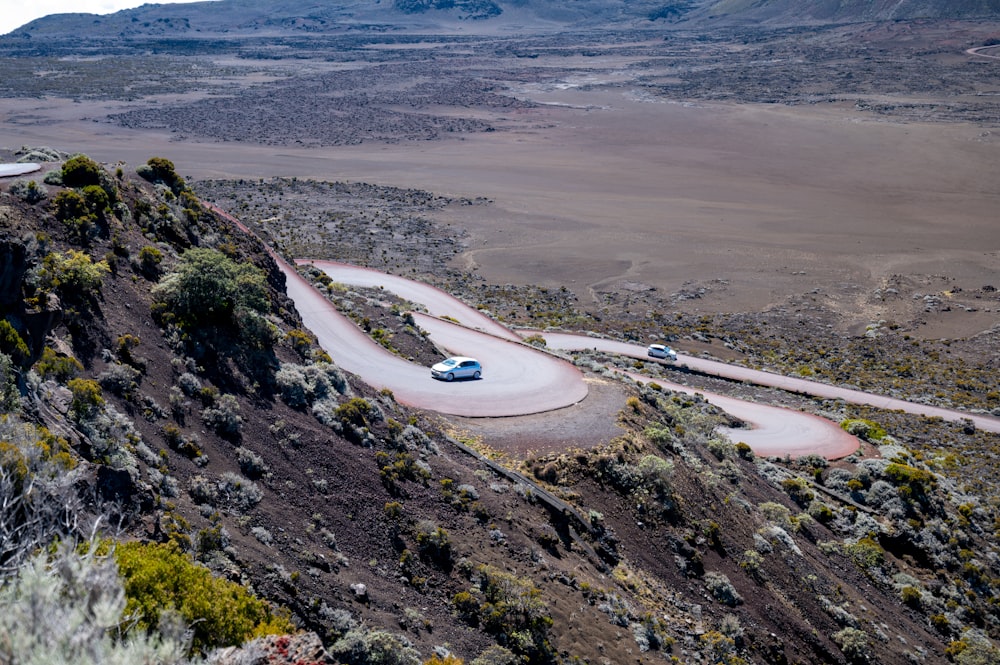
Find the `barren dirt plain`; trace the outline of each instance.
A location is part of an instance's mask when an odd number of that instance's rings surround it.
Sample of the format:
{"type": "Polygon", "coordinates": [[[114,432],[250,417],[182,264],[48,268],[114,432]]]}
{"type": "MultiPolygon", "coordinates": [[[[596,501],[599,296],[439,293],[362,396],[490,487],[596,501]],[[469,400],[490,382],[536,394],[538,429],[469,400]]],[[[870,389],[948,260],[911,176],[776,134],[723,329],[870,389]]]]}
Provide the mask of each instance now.
{"type": "MultiPolygon", "coordinates": [[[[234,41],[232,51],[176,56],[134,56],[126,69],[119,57],[27,58],[11,61],[0,112],[0,148],[45,145],[133,165],[164,155],[192,182],[283,177],[420,189],[459,202],[420,211],[453,244],[427,265],[430,273],[446,264],[495,285],[512,284],[568,291],[587,312],[672,311],[694,314],[775,311],[842,334],[857,335],[887,322],[919,338],[968,338],[1000,322],[1000,229],[996,166],[1000,161],[1000,66],[989,50],[965,52],[1000,30],[984,23],[912,23],[707,35],[644,32],[570,35],[376,38],[300,45],[293,58],[277,43],[259,47],[234,41]]],[[[331,201],[298,198],[297,210],[272,217],[286,238],[305,232],[307,212],[330,210],[331,201]]],[[[253,196],[206,183],[207,196],[224,205],[253,196]]],[[[388,243],[380,254],[401,257],[408,249],[388,243]]],[[[339,259],[330,247],[301,247],[339,259]]]]}
{"type": "Polygon", "coordinates": [[[153,156],[166,156],[192,181],[289,177],[416,188],[447,197],[490,200],[488,205],[447,205],[430,216],[464,236],[454,263],[495,284],[526,284],[572,291],[583,307],[659,303],[689,313],[752,312],[799,303],[792,309],[823,309],[834,329],[856,333],[881,320],[895,321],[922,337],[968,337],[1000,322],[1000,302],[990,287],[1000,282],[1000,228],[996,165],[1000,162],[999,61],[963,51],[990,27],[963,24],[948,31],[940,26],[909,26],[823,30],[809,37],[822,46],[810,51],[802,35],[772,36],[770,44],[615,35],[612,43],[570,47],[555,37],[524,43],[508,39],[370,44],[349,63],[314,55],[305,61],[209,58],[208,77],[172,81],[156,94],[123,100],[125,88],[88,95],[54,88],[0,99],[0,147],[45,146],[138,164],[153,156]]]}

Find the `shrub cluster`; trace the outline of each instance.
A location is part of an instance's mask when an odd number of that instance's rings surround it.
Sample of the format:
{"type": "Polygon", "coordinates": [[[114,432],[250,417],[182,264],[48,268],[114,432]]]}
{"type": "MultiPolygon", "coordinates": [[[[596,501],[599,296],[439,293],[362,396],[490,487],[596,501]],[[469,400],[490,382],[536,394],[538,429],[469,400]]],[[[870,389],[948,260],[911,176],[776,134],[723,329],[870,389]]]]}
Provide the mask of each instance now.
{"type": "Polygon", "coordinates": [[[199,654],[216,647],[238,645],[254,637],[292,632],[294,628],[287,614],[276,610],[269,604],[255,597],[243,587],[227,580],[213,577],[209,570],[196,564],[174,544],[148,544],[129,542],[114,546],[114,555],[119,567],[128,601],[126,613],[134,618],[133,630],[153,630],[172,614],[177,615],[192,632],[191,650],[199,654]]]}

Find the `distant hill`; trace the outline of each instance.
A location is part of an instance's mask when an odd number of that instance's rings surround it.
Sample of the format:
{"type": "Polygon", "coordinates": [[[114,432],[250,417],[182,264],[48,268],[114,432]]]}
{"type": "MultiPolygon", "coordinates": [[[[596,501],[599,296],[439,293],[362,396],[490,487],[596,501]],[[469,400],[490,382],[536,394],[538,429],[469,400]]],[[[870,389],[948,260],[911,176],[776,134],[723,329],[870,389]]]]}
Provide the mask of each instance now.
{"type": "Polygon", "coordinates": [[[786,24],[835,23],[916,19],[921,18],[948,19],[997,18],[1000,14],[1000,0],[711,0],[702,4],[689,18],[700,19],[708,17],[748,21],[786,24]]]}
{"type": "Polygon", "coordinates": [[[79,36],[118,37],[312,33],[330,33],[363,30],[461,30],[471,32],[502,28],[530,31],[575,27],[627,26],[675,23],[693,27],[702,24],[735,23],[760,23],[784,25],[915,19],[920,18],[951,19],[1000,18],[1000,0],[628,0],[572,0],[561,2],[550,0],[346,0],[337,3],[305,4],[291,0],[219,0],[211,2],[166,5],[150,4],[109,15],[63,14],[40,18],[10,34],[10,38],[79,36]]]}

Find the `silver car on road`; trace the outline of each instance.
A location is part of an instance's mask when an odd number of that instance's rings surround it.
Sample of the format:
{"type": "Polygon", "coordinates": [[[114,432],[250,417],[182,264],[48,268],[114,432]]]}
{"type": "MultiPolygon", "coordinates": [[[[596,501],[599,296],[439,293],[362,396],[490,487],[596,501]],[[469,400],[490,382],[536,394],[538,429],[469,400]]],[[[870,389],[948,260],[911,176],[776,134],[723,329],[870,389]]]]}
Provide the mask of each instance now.
{"type": "Polygon", "coordinates": [[[472,358],[471,357],[450,357],[436,364],[431,367],[431,373],[434,378],[449,381],[463,378],[480,379],[482,372],[482,368],[478,360],[472,358]]]}
{"type": "Polygon", "coordinates": [[[671,347],[660,344],[652,344],[648,346],[647,351],[648,356],[672,361],[676,361],[677,357],[677,353],[671,347]]]}

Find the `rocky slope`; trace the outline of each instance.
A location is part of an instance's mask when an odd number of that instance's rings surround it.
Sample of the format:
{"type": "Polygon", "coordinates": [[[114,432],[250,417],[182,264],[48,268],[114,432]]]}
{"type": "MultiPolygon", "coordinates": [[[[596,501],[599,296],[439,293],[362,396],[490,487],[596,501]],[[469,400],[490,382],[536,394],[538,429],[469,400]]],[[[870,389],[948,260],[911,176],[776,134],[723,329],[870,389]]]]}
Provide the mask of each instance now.
{"type": "MultiPolygon", "coordinates": [[[[505,435],[406,408],[326,362],[284,295],[282,279],[260,242],[207,211],[161,158],[133,172],[106,170],[85,186],[57,162],[43,182],[21,179],[0,183],[0,230],[4,251],[2,364],[5,422],[45,426],[63,440],[78,467],[76,488],[93,499],[86,511],[115,513],[125,527],[120,539],[173,543],[203,565],[290,610],[297,625],[319,638],[295,638],[309,658],[342,663],[647,663],[930,662],[993,663],[1000,624],[995,500],[948,476],[962,461],[947,450],[950,439],[978,437],[984,450],[998,442],[960,426],[850,411],[840,404],[811,404],[810,408],[844,421],[864,441],[863,452],[845,461],[761,459],[713,431],[729,419],[698,399],[613,381],[588,357],[578,362],[612,390],[601,391],[622,434],[581,445],[568,422],[563,449],[532,457],[504,449],[505,435]],[[233,270],[244,287],[231,307],[187,307],[207,284],[185,270],[195,259],[233,270]],[[943,442],[936,454],[917,454],[902,444],[919,431],[943,442]]],[[[319,282],[380,339],[396,340],[409,356],[423,357],[399,307],[319,282]]],[[[230,657],[286,657],[293,643],[273,637],[230,657]]],[[[555,413],[546,434],[550,446],[565,414],[555,413]]]]}

